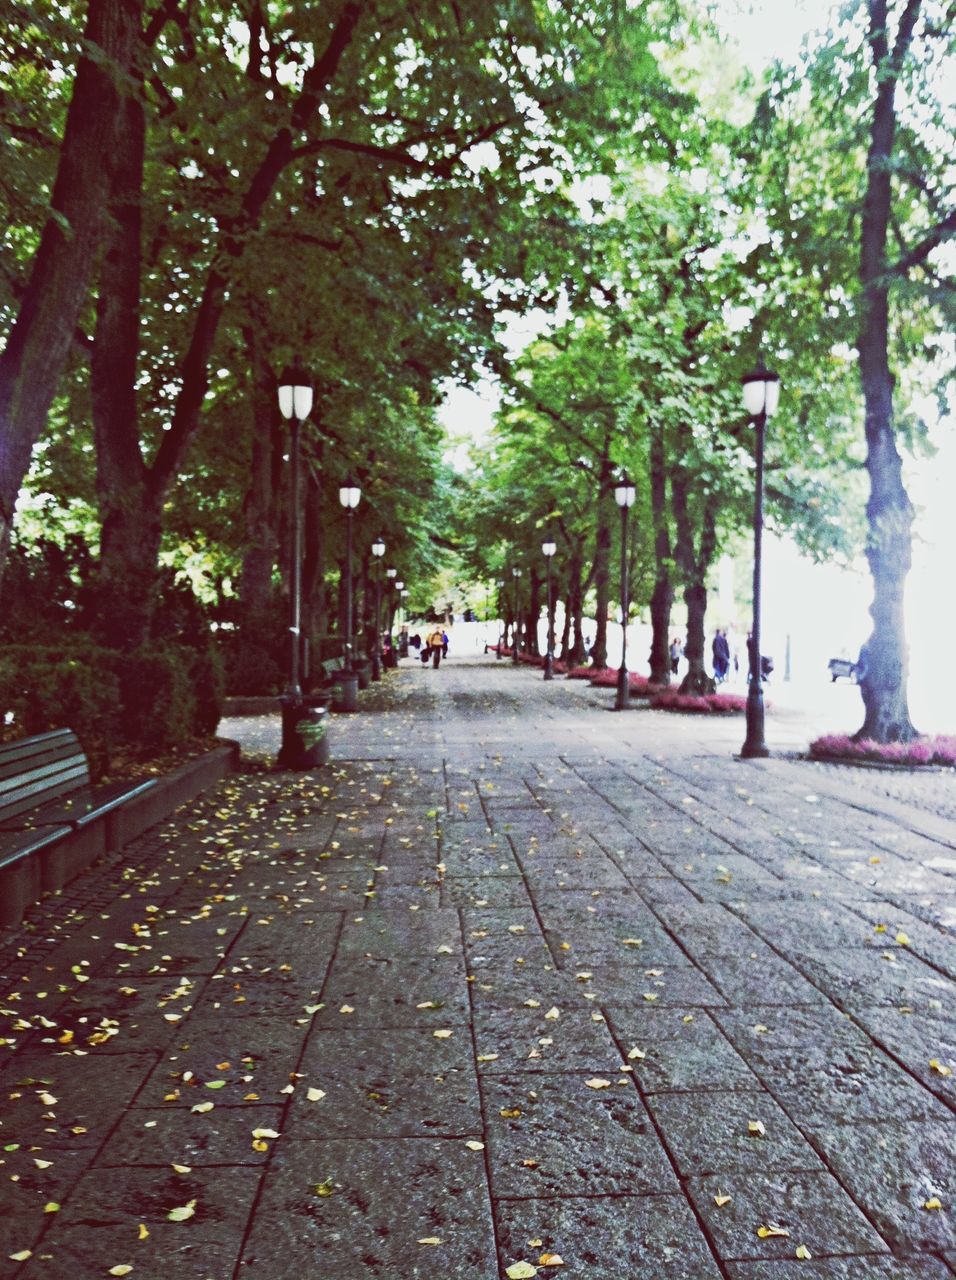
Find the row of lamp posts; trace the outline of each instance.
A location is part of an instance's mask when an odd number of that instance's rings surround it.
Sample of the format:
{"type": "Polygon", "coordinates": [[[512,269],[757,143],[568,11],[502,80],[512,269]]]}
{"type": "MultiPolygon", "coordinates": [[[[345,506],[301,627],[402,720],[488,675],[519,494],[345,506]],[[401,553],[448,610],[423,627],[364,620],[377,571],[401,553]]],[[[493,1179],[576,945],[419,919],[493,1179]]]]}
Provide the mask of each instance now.
{"type": "MultiPolygon", "coordinates": [[[[298,359],[284,370],[279,380],[278,397],[280,413],[290,424],[290,497],[291,519],[290,598],[290,657],[288,686],[282,701],[282,739],[279,756],[280,767],[308,768],[326,761],[328,757],[322,721],[324,707],[309,704],[303,696],[301,685],[302,551],[302,515],[300,469],[302,425],[310,414],[313,403],[313,388],[310,376],[298,359]]],[[[349,475],[339,489],[339,500],[346,513],[346,546],[344,588],[344,651],[345,673],[354,673],[352,549],[354,515],[362,496],[359,484],[349,475]]],[[[386,549],[384,539],[380,535],[372,544],[371,551],[378,569],[375,574],[375,641],[372,654],[372,680],[381,679],[381,562],[386,549]]],[[[404,583],[395,581],[399,601],[405,597],[404,583]]],[[[390,581],[397,579],[397,569],[390,568],[385,571],[390,581]]]]}
{"type": "MultiPolygon", "coordinates": [[[[314,396],[311,380],[298,359],[282,375],[277,393],[281,415],[290,422],[290,480],[292,513],[291,604],[291,654],[289,684],[283,707],[283,737],[279,760],[293,767],[301,755],[296,717],[303,704],[300,680],[301,626],[301,549],[300,446],[301,426],[311,411],[314,396]]],[[[745,740],[740,753],[743,758],[767,757],[761,662],[761,575],[763,512],[764,450],[767,420],[779,406],[780,376],[766,369],[761,357],[755,370],[742,378],[744,406],[756,430],[756,466],[754,518],[753,602],[745,740]]],[[[614,487],[614,498],[621,512],[621,581],[622,659],[618,674],[615,708],[621,711],[629,706],[629,683],[626,662],[626,638],[628,607],[628,513],[636,498],[636,488],[625,472],[614,487]]],[[[345,659],[348,672],[353,669],[352,550],[352,518],[361,498],[361,490],[350,475],[339,490],[340,503],[346,509],[347,527],[345,601],[345,659]]],[[[553,680],[554,622],[551,565],[557,547],[550,532],[541,547],[547,563],[547,597],[548,637],[544,679],[553,680]]],[[[372,679],[380,679],[380,632],[381,574],[377,572],[375,606],[376,639],[373,648],[372,679]]],[[[515,666],[518,662],[520,567],[512,568],[514,587],[514,629],[512,655],[515,666]]],[[[394,568],[388,568],[385,575],[394,582],[400,603],[407,593],[394,568]]],[[[379,564],[386,548],[381,536],[372,545],[372,553],[379,564]]]]}
{"type": "MultiPolygon", "coordinates": [[[[754,517],[753,602],[745,740],[740,753],[743,758],[765,757],[770,753],[765,741],[765,721],[762,685],[761,639],[761,574],[765,437],[767,420],[775,411],[779,403],[780,381],[778,374],[767,370],[761,357],[756,368],[742,378],[744,406],[755,428],[756,439],[755,458],[756,465],[754,517]]],[[[621,563],[620,596],[622,624],[622,656],[617,681],[615,710],[626,710],[629,705],[629,680],[626,662],[627,624],[629,605],[628,538],[628,515],[636,497],[635,485],[624,471],[614,486],[614,497],[621,513],[621,563]]],[[[553,680],[554,630],[554,605],[552,596],[551,567],[556,545],[550,532],[541,547],[547,566],[547,609],[548,637],[543,679],[553,680]]],[[[514,566],[514,630],[512,656],[514,665],[518,663],[519,593],[520,568],[514,566]]],[[[503,634],[499,641],[497,657],[501,657],[503,634]]]]}

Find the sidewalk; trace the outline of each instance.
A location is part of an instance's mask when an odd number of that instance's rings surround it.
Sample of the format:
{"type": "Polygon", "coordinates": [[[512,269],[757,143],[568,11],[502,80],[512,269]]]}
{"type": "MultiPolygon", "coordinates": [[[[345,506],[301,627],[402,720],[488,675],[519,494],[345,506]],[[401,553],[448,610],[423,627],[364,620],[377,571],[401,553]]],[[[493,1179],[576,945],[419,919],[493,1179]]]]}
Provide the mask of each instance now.
{"type": "MultiPolygon", "coordinates": [[[[306,776],[252,770],[234,777],[33,912],[27,929],[0,943],[1,1273],[22,1280],[129,1275],[132,1280],[491,1280],[509,1275],[598,1280],[939,1280],[956,1275],[956,1002],[956,819],[953,777],[814,766],[791,757],[817,732],[850,725],[810,724],[791,708],[767,716],[771,761],[737,761],[743,720],[706,721],[639,710],[611,713],[612,694],[486,658],[452,659],[437,671],[410,664],[365,695],[361,715],[333,718],[331,768],[306,776]]],[[[222,731],[274,759],[277,720],[227,721],[222,731]]]]}

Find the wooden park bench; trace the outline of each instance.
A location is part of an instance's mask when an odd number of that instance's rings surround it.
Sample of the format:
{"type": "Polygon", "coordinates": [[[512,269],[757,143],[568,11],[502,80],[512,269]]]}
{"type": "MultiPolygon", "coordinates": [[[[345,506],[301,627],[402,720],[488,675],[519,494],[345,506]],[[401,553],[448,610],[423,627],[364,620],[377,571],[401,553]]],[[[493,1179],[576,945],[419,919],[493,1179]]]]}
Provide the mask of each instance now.
{"type": "Polygon", "coordinates": [[[38,899],[43,892],[57,891],[85,866],[123,842],[122,825],[111,821],[132,801],[148,795],[157,785],[157,779],[135,782],[124,781],[97,787],[91,786],[88,761],[76,735],[67,728],[0,744],[0,924],[18,923],[27,904],[38,899]]]}

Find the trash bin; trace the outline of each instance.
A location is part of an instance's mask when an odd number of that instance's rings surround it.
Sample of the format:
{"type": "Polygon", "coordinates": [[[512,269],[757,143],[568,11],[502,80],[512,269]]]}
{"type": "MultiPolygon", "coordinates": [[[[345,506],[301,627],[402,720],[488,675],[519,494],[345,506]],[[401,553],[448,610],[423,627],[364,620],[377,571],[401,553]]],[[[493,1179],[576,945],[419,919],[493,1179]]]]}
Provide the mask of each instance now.
{"type": "Polygon", "coordinates": [[[281,698],[282,714],[282,744],[278,759],[279,767],[297,770],[305,770],[320,767],[329,763],[328,721],[328,699],[324,697],[311,697],[307,699],[288,695],[281,698]]]}
{"type": "Polygon", "coordinates": [[[354,670],[358,677],[358,688],[361,690],[368,688],[371,680],[371,662],[364,660],[360,660],[353,664],[354,670]]]}
{"type": "Polygon", "coordinates": [[[335,687],[331,706],[334,712],[343,713],[358,712],[358,686],[359,682],[358,673],[354,672],[338,672],[335,677],[335,687]]]}

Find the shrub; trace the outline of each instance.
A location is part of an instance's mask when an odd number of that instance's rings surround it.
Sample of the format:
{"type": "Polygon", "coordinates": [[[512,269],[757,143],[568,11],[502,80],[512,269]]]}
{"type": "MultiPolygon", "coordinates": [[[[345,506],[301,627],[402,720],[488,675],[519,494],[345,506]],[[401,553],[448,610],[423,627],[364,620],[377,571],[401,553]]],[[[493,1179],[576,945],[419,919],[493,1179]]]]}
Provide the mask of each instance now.
{"type": "Polygon", "coordinates": [[[186,741],[192,736],[197,704],[190,675],[195,652],[180,646],[167,645],[162,647],[145,647],[120,657],[119,670],[123,717],[122,731],[125,739],[151,749],[163,750],[186,741]]]}
{"type": "Polygon", "coordinates": [[[244,641],[241,634],[232,633],[221,644],[226,692],[241,696],[276,694],[280,690],[283,679],[283,672],[271,651],[263,645],[250,641],[244,641]]]}
{"type": "Polygon", "coordinates": [[[120,682],[116,673],[117,653],[85,642],[58,646],[15,645],[0,649],[0,713],[6,721],[9,717],[14,736],[27,736],[65,727],[71,728],[77,735],[89,760],[91,775],[96,781],[108,770],[111,755],[121,736],[120,682]]]}
{"type": "Polygon", "coordinates": [[[214,735],[222,715],[222,709],[225,692],[225,664],[217,647],[211,641],[202,649],[194,652],[189,674],[195,700],[195,706],[192,724],[193,732],[201,737],[214,735]]]}
{"type": "Polygon", "coordinates": [[[952,767],[956,765],[956,737],[943,735],[919,737],[911,741],[884,744],[868,739],[859,739],[846,735],[825,735],[810,744],[810,755],[816,759],[842,760],[847,762],[866,761],[911,767],[933,764],[952,767]]]}
{"type": "MultiPolygon", "coordinates": [[[[632,672],[628,672],[628,683],[630,692],[642,695],[662,690],[661,686],[651,683],[648,677],[632,672]]],[[[616,688],[618,680],[619,670],[610,668],[593,673],[590,683],[595,687],[606,688],[616,688]]]]}
{"type": "Polygon", "coordinates": [[[591,680],[599,674],[599,669],[586,665],[571,668],[567,673],[567,679],[586,679],[591,680]]]}
{"type": "Polygon", "coordinates": [[[656,695],[651,701],[651,708],[669,711],[702,714],[736,714],[746,710],[746,698],[740,695],[728,694],[690,695],[677,692],[666,691],[656,695]]]}

